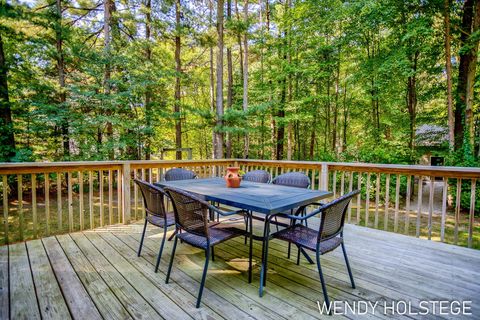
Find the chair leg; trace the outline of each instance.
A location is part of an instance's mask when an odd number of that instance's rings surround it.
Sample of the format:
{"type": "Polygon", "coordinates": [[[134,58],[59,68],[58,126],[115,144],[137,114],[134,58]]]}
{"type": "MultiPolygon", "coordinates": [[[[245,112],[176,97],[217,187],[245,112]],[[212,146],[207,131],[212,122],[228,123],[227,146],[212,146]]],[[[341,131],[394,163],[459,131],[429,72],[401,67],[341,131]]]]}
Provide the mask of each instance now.
{"type": "MultiPolygon", "coordinates": [[[[318,249],[316,253],[317,266],[321,283],[323,295],[324,295],[324,300],[327,307],[331,306],[330,305],[329,299],[323,274],[320,262],[320,255],[318,251],[318,249]]],[[[330,310],[330,315],[332,315],[331,308],[330,310]]]]}
{"type": "Polygon", "coordinates": [[[264,250],[262,259],[262,263],[260,273],[260,277],[259,296],[262,297],[263,295],[263,288],[266,284],[267,263],[268,255],[268,240],[265,240],[264,245],[264,250]]]}
{"type": "Polygon", "coordinates": [[[300,251],[310,264],[314,264],[313,260],[310,257],[306,251],[301,247],[300,246],[300,251]]]}
{"type": "Polygon", "coordinates": [[[177,230],[175,230],[173,234],[168,238],[168,241],[171,241],[177,233],[177,230]]]}
{"type": "Polygon", "coordinates": [[[352,272],[350,267],[349,260],[348,260],[345,248],[343,241],[341,245],[342,247],[342,249],[346,264],[350,279],[352,287],[353,288],[355,289],[355,283],[354,281],[352,272]]]}
{"type": "Polygon", "coordinates": [[[208,248],[205,250],[206,258],[203,273],[202,277],[199,291],[197,299],[196,308],[199,308],[200,306],[202,296],[206,278],[208,267],[210,256],[209,258],[210,252],[210,251],[208,248]]]}
{"type": "MultiPolygon", "coordinates": [[[[246,231],[248,234],[249,226],[249,220],[248,215],[247,217],[245,214],[244,219],[246,226],[246,231]]],[[[247,242],[247,236],[245,236],[244,239],[244,243],[246,246],[247,242]]]]}
{"type": "Polygon", "coordinates": [[[268,253],[269,245],[269,241],[268,236],[266,240],[265,255],[265,261],[264,266],[265,266],[264,270],[263,285],[264,286],[266,286],[267,275],[268,263],[267,265],[268,259],[268,253]]]}
{"type": "Polygon", "coordinates": [[[267,222],[269,218],[268,214],[265,218],[265,222],[263,235],[262,252],[262,261],[260,273],[260,275],[259,296],[262,297],[263,295],[263,287],[265,286],[266,280],[267,256],[268,258],[268,247],[269,229],[269,225],[267,222]]]}
{"type": "Polygon", "coordinates": [[[214,252],[214,248],[212,245],[211,249],[211,253],[212,257],[211,256],[212,261],[215,261],[214,258],[215,257],[214,252]]]}
{"type": "Polygon", "coordinates": [[[162,241],[160,247],[159,251],[155,268],[155,273],[159,272],[158,271],[159,266],[161,259],[162,254],[166,238],[167,228],[165,225],[164,229],[164,233],[162,241]]]}
{"type": "Polygon", "coordinates": [[[300,261],[301,247],[299,246],[297,246],[297,252],[298,250],[297,257],[297,265],[301,264],[300,263],[300,261]]]}
{"type": "Polygon", "coordinates": [[[178,239],[179,238],[175,237],[173,246],[172,251],[172,252],[168,269],[166,277],[165,283],[168,284],[169,279],[173,263],[175,253],[178,240],[178,239]]]}
{"type": "MultiPolygon", "coordinates": [[[[288,259],[290,259],[291,253],[291,244],[289,241],[288,245],[287,258],[288,259]]],[[[291,227],[293,225],[293,221],[291,219],[290,224],[291,227]]],[[[291,210],[291,214],[293,211],[294,210],[291,210]]]]}
{"type": "Polygon", "coordinates": [[[143,244],[146,231],[147,224],[148,222],[146,218],[145,221],[142,234],[137,256],[140,257],[143,244]]]}
{"type": "Polygon", "coordinates": [[[275,216],[275,221],[276,229],[277,233],[279,230],[277,216],[275,216]]]}
{"type": "Polygon", "coordinates": [[[252,268],[253,248],[253,221],[251,216],[250,216],[248,217],[247,218],[247,222],[249,218],[250,219],[249,228],[249,269],[248,280],[250,284],[252,281],[252,268]]]}

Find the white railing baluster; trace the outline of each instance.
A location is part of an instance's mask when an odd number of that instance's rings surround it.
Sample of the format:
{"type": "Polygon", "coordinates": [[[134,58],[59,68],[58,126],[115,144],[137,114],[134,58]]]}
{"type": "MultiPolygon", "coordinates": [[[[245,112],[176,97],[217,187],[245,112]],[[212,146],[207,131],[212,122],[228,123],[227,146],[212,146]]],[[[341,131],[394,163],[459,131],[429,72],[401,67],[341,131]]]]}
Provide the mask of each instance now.
{"type": "Polygon", "coordinates": [[[396,179],[395,199],[395,203],[394,222],[394,232],[397,232],[398,228],[399,211],[400,193],[400,180],[401,178],[399,174],[397,174],[396,179]]]}
{"type": "Polygon", "coordinates": [[[417,238],[420,237],[420,233],[421,217],[422,212],[423,188],[423,176],[419,176],[418,187],[417,209],[416,228],[416,236],[417,238]]]}
{"type": "Polygon", "coordinates": [[[471,188],[470,207],[469,214],[468,235],[468,247],[471,248],[472,246],[473,231],[475,207],[476,193],[476,179],[472,179],[471,182],[471,188]]]}
{"type": "Polygon", "coordinates": [[[461,199],[461,191],[462,193],[461,187],[462,179],[457,179],[456,201],[455,212],[455,216],[454,235],[454,244],[458,244],[458,230],[460,217],[461,199]]]}

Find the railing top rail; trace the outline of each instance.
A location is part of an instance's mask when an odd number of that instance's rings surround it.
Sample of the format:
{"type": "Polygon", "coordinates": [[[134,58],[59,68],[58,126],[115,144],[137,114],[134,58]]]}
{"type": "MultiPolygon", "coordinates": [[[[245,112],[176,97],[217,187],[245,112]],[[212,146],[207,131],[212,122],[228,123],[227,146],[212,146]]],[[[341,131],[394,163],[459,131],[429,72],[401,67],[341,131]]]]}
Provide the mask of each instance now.
{"type": "Polygon", "coordinates": [[[464,167],[442,166],[409,165],[393,164],[362,163],[350,162],[326,162],[304,161],[289,161],[242,159],[235,159],[238,163],[254,165],[266,164],[274,166],[283,166],[293,168],[309,168],[317,169],[322,165],[327,165],[329,170],[350,171],[385,173],[418,175],[433,176],[471,178],[480,178],[480,167],[464,167]]]}
{"type": "Polygon", "coordinates": [[[469,178],[480,179],[480,167],[465,167],[408,165],[344,162],[291,161],[287,161],[247,159],[206,159],[204,160],[149,160],[115,161],[83,161],[61,162],[34,162],[12,163],[0,163],[0,174],[42,173],[87,170],[119,170],[124,164],[129,164],[132,169],[149,168],[158,168],[176,166],[199,166],[207,164],[213,165],[218,164],[224,165],[233,163],[251,165],[266,165],[280,167],[310,169],[320,169],[322,165],[327,165],[329,170],[349,171],[415,175],[448,177],[455,178],[469,178]]]}
{"type": "Polygon", "coordinates": [[[128,164],[134,169],[139,168],[150,168],[171,167],[172,165],[183,166],[195,166],[209,164],[227,164],[232,162],[235,160],[221,159],[207,160],[154,160],[110,161],[79,161],[47,162],[36,162],[0,163],[0,174],[43,173],[86,170],[116,170],[121,169],[123,165],[128,164]]]}

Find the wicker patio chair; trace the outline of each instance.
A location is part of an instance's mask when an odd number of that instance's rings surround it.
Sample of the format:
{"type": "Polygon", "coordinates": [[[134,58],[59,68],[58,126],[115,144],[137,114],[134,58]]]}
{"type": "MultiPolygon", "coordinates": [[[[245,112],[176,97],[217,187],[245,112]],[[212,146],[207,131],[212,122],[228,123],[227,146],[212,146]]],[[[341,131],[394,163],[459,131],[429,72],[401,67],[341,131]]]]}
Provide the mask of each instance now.
{"type": "Polygon", "coordinates": [[[140,256],[144,240],[147,224],[150,223],[163,229],[163,236],[155,268],[155,272],[157,273],[163,250],[168,227],[174,225],[174,216],[173,212],[168,212],[165,210],[164,201],[168,196],[162,188],[138,179],[134,179],[134,181],[140,188],[144,200],[145,212],[145,221],[138,251],[138,256],[140,256]]]}
{"type": "MultiPolygon", "coordinates": [[[[247,181],[261,183],[267,183],[271,180],[271,176],[270,175],[267,171],[263,170],[255,170],[247,172],[245,175],[242,176],[242,180],[247,181]]],[[[247,229],[248,231],[248,218],[247,220],[245,215],[246,230],[247,229]]],[[[247,241],[247,237],[245,237],[245,245],[247,241]]]]}
{"type": "Polygon", "coordinates": [[[194,179],[198,176],[192,171],[181,168],[173,168],[175,169],[171,169],[166,172],[164,177],[166,181],[184,180],[193,179],[194,179]]]}
{"type": "MultiPolygon", "coordinates": [[[[291,172],[282,174],[273,179],[272,184],[287,186],[307,189],[309,187],[311,182],[308,176],[303,173],[299,172],[291,172]]],[[[288,248],[287,257],[290,258],[291,250],[291,246],[289,243],[288,248]]],[[[298,213],[303,216],[306,214],[304,210],[298,213]]],[[[290,214],[292,214],[296,211],[294,209],[290,210],[290,214]]],[[[304,222],[306,226],[308,226],[308,222],[305,220],[304,222]]],[[[275,217],[275,222],[279,223],[278,222],[275,217]]],[[[277,232],[278,230],[278,224],[277,226],[277,232]]]]}
{"type": "Polygon", "coordinates": [[[255,171],[250,171],[246,173],[246,174],[242,176],[242,180],[247,181],[261,183],[267,183],[270,181],[271,177],[269,173],[267,171],[263,170],[253,170],[255,171]]]}
{"type": "Polygon", "coordinates": [[[308,176],[303,173],[299,172],[289,172],[276,177],[277,178],[273,179],[272,184],[282,185],[287,186],[302,188],[308,188],[310,185],[310,180],[308,176]]]}
{"type": "Polygon", "coordinates": [[[300,253],[302,249],[307,249],[315,252],[318,271],[322,287],[325,303],[329,306],[329,299],[322,271],[320,260],[320,256],[329,252],[341,246],[352,288],[355,288],[355,284],[347,256],[343,239],[343,230],[345,217],[349,203],[354,196],[360,193],[357,189],[338,198],[331,202],[315,210],[303,217],[281,213],[279,214],[291,219],[293,222],[292,226],[269,235],[269,224],[273,216],[269,217],[267,221],[266,230],[267,235],[265,241],[262,263],[260,286],[259,292],[261,297],[263,293],[263,287],[266,283],[268,251],[268,247],[269,239],[272,238],[286,241],[297,246],[298,250],[297,265],[300,261],[300,253]],[[319,229],[315,230],[296,222],[306,220],[321,213],[319,229]]]}
{"type": "MultiPolygon", "coordinates": [[[[212,259],[214,261],[214,246],[218,244],[233,238],[245,235],[245,230],[233,227],[227,223],[222,223],[209,221],[209,211],[213,211],[223,216],[229,216],[243,213],[243,210],[228,212],[222,211],[205,201],[190,193],[174,188],[166,187],[165,190],[171,197],[174,209],[175,219],[176,233],[166,279],[166,283],[168,283],[174,259],[178,239],[195,247],[205,250],[205,263],[196,305],[198,309],[200,305],[211,253],[212,259]]],[[[249,282],[251,282],[252,252],[252,239],[250,231],[249,266],[249,282]]]]}

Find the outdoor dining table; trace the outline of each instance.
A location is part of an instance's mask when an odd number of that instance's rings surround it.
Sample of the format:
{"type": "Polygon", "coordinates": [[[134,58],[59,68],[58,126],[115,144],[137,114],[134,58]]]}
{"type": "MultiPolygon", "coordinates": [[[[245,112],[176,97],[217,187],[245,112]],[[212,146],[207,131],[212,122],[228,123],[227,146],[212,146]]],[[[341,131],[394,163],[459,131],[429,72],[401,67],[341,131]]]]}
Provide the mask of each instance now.
{"type": "MultiPolygon", "coordinates": [[[[263,215],[263,221],[267,221],[271,215],[291,210],[332,196],[332,192],[300,188],[271,184],[242,181],[239,188],[227,188],[224,178],[208,178],[204,179],[196,179],[169,181],[161,181],[154,184],[161,187],[171,187],[180,189],[194,194],[206,200],[245,210],[252,220],[253,212],[263,215]]],[[[250,227],[250,239],[254,239],[263,241],[266,233],[266,223],[264,226],[264,234],[261,236],[254,236],[250,227]]],[[[309,262],[313,263],[311,259],[305,251],[301,249],[302,254],[306,257],[309,262]]]]}

